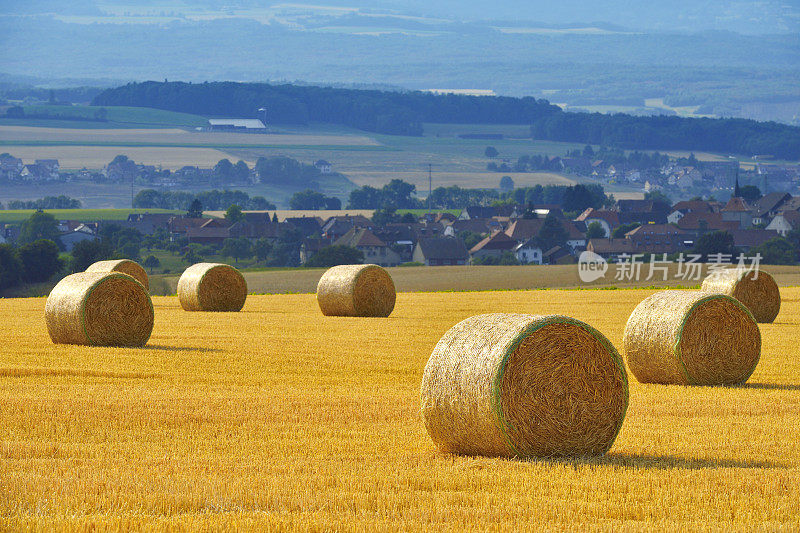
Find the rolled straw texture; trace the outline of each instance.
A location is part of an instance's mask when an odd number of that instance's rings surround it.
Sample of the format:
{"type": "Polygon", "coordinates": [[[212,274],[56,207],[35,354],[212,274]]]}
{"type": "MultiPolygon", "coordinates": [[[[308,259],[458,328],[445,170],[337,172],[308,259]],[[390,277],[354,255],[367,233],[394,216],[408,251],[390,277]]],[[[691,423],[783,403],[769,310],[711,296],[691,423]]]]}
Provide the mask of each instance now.
{"type": "Polygon", "coordinates": [[[149,278],[144,268],[134,261],[125,259],[119,260],[108,260],[95,262],[86,269],[86,272],[121,272],[129,275],[141,283],[149,293],[149,278]]]}
{"type": "Polygon", "coordinates": [[[209,263],[198,263],[187,268],[180,278],[177,287],[177,291],[182,308],[187,311],[206,311],[235,312],[241,310],[247,297],[247,283],[239,271],[233,267],[225,264],[209,263]]]}
{"type": "Polygon", "coordinates": [[[322,313],[327,316],[388,317],[394,308],[396,299],[396,293],[394,283],[388,272],[378,265],[369,264],[365,265],[346,265],[334,266],[325,272],[318,283],[317,292],[317,300],[322,313]]]}
{"type": "Polygon", "coordinates": [[[438,342],[425,368],[421,388],[421,407],[427,431],[440,450],[447,453],[508,457],[582,456],[603,454],[611,447],[621,427],[628,404],[628,384],[626,372],[620,355],[603,335],[583,322],[565,316],[539,316],[520,314],[486,314],[471,317],[454,326],[438,342]]]}
{"type": "Polygon", "coordinates": [[[634,310],[627,322],[624,334],[624,350],[629,368],[639,382],[646,383],[697,385],[726,385],[744,383],[754,371],[760,356],[761,338],[758,326],[751,314],[743,304],[731,297],[720,294],[705,294],[701,292],[671,290],[657,293],[642,301],[634,310]]]}
{"type": "Polygon", "coordinates": [[[750,311],[758,323],[771,323],[778,315],[781,303],[780,291],[772,276],[763,270],[754,270],[739,268],[732,268],[718,271],[710,275],[704,280],[701,290],[706,293],[719,293],[728,295],[742,302],[750,311]]]}
{"type": "Polygon", "coordinates": [[[118,272],[85,272],[70,275],[61,280],[52,290],[46,302],[45,315],[48,332],[54,343],[105,346],[144,346],[150,337],[154,322],[154,314],[150,296],[141,284],[129,275],[118,272]]]}

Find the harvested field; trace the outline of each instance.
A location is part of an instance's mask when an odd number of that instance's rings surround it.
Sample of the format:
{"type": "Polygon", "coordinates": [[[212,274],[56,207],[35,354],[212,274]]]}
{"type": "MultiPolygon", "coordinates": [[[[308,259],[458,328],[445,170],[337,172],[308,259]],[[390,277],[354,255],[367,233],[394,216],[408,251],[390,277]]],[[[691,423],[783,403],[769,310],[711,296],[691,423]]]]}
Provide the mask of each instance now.
{"type": "Polygon", "coordinates": [[[162,144],[179,144],[183,143],[217,145],[307,145],[346,146],[350,145],[379,146],[378,142],[371,138],[363,135],[292,134],[248,134],[229,132],[198,132],[175,128],[171,129],[74,129],[15,126],[0,126],[0,144],[4,141],[65,141],[93,143],[116,142],[162,144]]]}
{"type": "MultiPolygon", "coordinates": [[[[703,278],[696,280],[685,280],[675,279],[677,265],[672,264],[666,281],[645,279],[647,271],[644,265],[642,270],[644,274],[640,282],[615,281],[616,265],[610,265],[605,277],[589,285],[580,282],[576,265],[542,266],[454,266],[432,267],[399,267],[387,269],[399,292],[515,290],[547,288],[636,287],[656,286],[671,287],[700,287],[703,278]]],[[[292,269],[243,272],[251,293],[261,294],[284,293],[315,293],[318,281],[326,269],[292,269]]],[[[794,266],[767,266],[779,286],[797,285],[800,278],[800,267],[794,266]]],[[[166,279],[174,292],[178,278],[171,276],[166,279]]]]}
{"type": "Polygon", "coordinates": [[[764,341],[761,362],[746,386],[721,388],[646,385],[630,380],[630,403],[622,429],[608,455],[590,459],[544,459],[528,461],[447,455],[439,452],[426,433],[420,414],[419,392],[423,369],[437,341],[450,327],[469,316],[489,312],[566,314],[591,324],[619,348],[627,315],[653,290],[398,294],[397,306],[389,319],[322,317],[312,294],[249,297],[242,313],[184,313],[176,298],[155,297],[156,325],[147,347],[138,349],[51,345],[42,317],[45,299],[0,300],[0,316],[13,317],[0,332],[0,361],[0,529],[144,529],[460,530],[690,529],[797,529],[800,525],[800,440],[800,360],[796,356],[796,340],[800,334],[800,288],[782,288],[784,303],[775,323],[760,325],[764,341]]]}

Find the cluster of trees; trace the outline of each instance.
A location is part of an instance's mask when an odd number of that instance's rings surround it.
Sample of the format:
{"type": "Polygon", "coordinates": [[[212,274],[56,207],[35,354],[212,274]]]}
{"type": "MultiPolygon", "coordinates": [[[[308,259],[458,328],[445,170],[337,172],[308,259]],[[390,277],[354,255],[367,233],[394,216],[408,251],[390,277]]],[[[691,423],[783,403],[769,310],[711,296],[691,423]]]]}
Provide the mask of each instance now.
{"type": "Polygon", "coordinates": [[[290,208],[296,210],[320,210],[324,209],[331,210],[338,210],[342,208],[341,200],[335,197],[328,197],[319,192],[307,188],[306,190],[295,193],[290,199],[290,208]]]}
{"type": "Polygon", "coordinates": [[[598,184],[580,184],[572,186],[537,185],[533,187],[516,188],[510,191],[503,192],[492,189],[468,189],[455,186],[437,188],[432,191],[431,198],[432,207],[436,209],[454,209],[463,208],[473,205],[494,205],[506,203],[514,203],[522,205],[539,204],[561,205],[562,210],[569,212],[580,212],[589,207],[599,208],[614,202],[612,198],[606,195],[602,186],[598,184]]]}
{"type": "Polygon", "coordinates": [[[58,196],[47,196],[40,199],[27,201],[23,200],[10,200],[7,204],[7,209],[11,210],[34,209],[38,210],[45,209],[80,209],[82,205],[80,201],[64,195],[58,196]]]}
{"type": "Polygon", "coordinates": [[[422,203],[414,196],[416,193],[416,186],[399,179],[394,179],[380,189],[369,186],[364,186],[350,192],[347,209],[413,209],[423,207],[422,203]]]}
{"type": "Polygon", "coordinates": [[[327,87],[224,82],[196,84],[177,82],[145,82],[130,84],[105,91],[94,98],[93,105],[115,105],[149,107],[206,115],[225,116],[255,116],[257,108],[264,107],[270,110],[271,120],[277,123],[305,124],[312,121],[343,124],[368,131],[402,135],[422,135],[422,122],[462,123],[529,124],[544,115],[560,112],[558,107],[534,98],[484,97],[450,94],[436,94],[418,91],[398,92],[347,89],[327,87]]]}
{"type": "Polygon", "coordinates": [[[277,156],[273,157],[261,157],[256,161],[255,170],[262,183],[272,184],[281,186],[302,184],[307,185],[312,185],[322,176],[321,171],[314,166],[300,162],[292,158],[284,156],[277,156]]]}
{"type": "Polygon", "coordinates": [[[628,149],[661,149],[700,150],[751,155],[756,154],[770,154],[782,159],[800,159],[800,127],[786,125],[773,122],[760,122],[744,119],[685,118],[673,116],[632,116],[623,114],[575,113],[562,112],[549,114],[534,121],[531,126],[531,136],[536,139],[582,143],[611,146],[628,149]]]}
{"type": "Polygon", "coordinates": [[[135,195],[133,202],[133,208],[160,208],[167,209],[188,210],[193,201],[198,200],[203,209],[210,210],[223,210],[235,204],[247,210],[271,210],[276,209],[275,204],[260,196],[250,197],[246,192],[235,190],[213,190],[194,193],[182,191],[160,191],[153,189],[142,189],[135,195]]]}
{"type": "MultiPolygon", "coordinates": [[[[598,150],[594,150],[591,145],[586,145],[583,150],[575,149],[566,153],[564,157],[584,157],[602,160],[605,166],[612,165],[624,165],[643,170],[659,169],[669,163],[670,157],[657,151],[651,153],[636,151],[628,153],[618,148],[606,146],[600,146],[598,150]]],[[[685,161],[687,165],[699,165],[698,161],[692,153],[685,161]]]]}

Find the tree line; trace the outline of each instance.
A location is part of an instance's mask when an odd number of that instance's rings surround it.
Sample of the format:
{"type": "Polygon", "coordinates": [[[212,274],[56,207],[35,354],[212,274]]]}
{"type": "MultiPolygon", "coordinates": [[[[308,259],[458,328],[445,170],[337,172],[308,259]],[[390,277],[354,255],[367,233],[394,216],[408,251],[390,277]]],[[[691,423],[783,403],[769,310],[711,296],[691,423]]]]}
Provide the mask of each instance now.
{"type": "MultiPolygon", "coordinates": [[[[482,189],[462,188],[458,186],[438,187],[432,191],[430,201],[431,209],[460,209],[477,205],[496,205],[514,203],[521,205],[547,204],[560,206],[566,212],[581,212],[589,207],[597,208],[613,203],[613,199],[606,195],[602,186],[598,184],[579,184],[573,186],[539,185],[514,189],[510,191],[502,192],[495,189],[482,189]]],[[[381,188],[366,186],[351,191],[347,209],[376,209],[389,210],[426,208],[429,202],[415,198],[416,186],[395,178],[388,184],[381,188]]]]}
{"type": "MultiPolygon", "coordinates": [[[[63,195],[57,196],[46,196],[40,199],[34,200],[8,200],[6,208],[10,210],[51,209],[80,209],[82,205],[80,200],[63,195]]],[[[0,209],[2,209],[1,204],[0,209]]]]}
{"type": "Polygon", "coordinates": [[[188,210],[195,200],[199,201],[203,210],[224,210],[235,204],[246,210],[276,210],[276,205],[260,195],[251,197],[246,193],[238,190],[217,190],[203,191],[194,193],[182,191],[161,191],[153,189],[142,189],[135,196],[133,202],[133,208],[157,208],[179,210],[188,210]]]}
{"type": "Polygon", "coordinates": [[[535,139],[603,145],[627,149],[655,149],[698,150],[751,155],[772,155],[782,159],[800,159],[800,127],[786,125],[773,122],[759,122],[747,119],[734,119],[688,118],[673,116],[632,116],[623,114],[573,113],[562,112],[543,116],[531,124],[531,136],[535,139]]]}
{"type": "Polygon", "coordinates": [[[714,151],[749,155],[770,154],[783,159],[800,159],[800,127],[742,119],[685,118],[674,116],[635,116],[623,114],[580,113],[566,112],[544,100],[530,97],[477,96],[429,93],[420,91],[397,92],[294,85],[273,85],[261,83],[209,82],[198,84],[179,82],[146,82],[130,84],[104,91],[93,99],[92,105],[148,107],[213,116],[256,116],[258,108],[267,107],[272,123],[306,124],[313,121],[342,124],[373,132],[402,135],[422,135],[422,123],[529,124],[533,138],[611,146],[629,149],[670,149],[714,151]]]}
{"type": "Polygon", "coordinates": [[[560,111],[558,107],[534,98],[484,97],[450,94],[435,94],[421,91],[395,92],[310,86],[223,82],[195,84],[179,82],[146,82],[130,84],[105,91],[94,98],[92,105],[111,105],[148,107],[213,116],[256,116],[258,108],[266,107],[271,123],[306,124],[310,122],[325,122],[342,124],[373,132],[403,135],[422,135],[422,122],[461,123],[530,124],[539,117],[560,111]]]}

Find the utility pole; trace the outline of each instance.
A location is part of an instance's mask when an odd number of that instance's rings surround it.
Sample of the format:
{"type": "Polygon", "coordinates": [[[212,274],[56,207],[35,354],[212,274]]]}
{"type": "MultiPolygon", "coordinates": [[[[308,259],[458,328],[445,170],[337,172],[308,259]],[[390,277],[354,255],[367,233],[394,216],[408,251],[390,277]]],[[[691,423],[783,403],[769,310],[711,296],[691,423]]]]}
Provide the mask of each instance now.
{"type": "Polygon", "coordinates": [[[432,213],[432,164],[430,163],[428,164],[429,170],[429,186],[428,207],[428,211],[432,213]]]}

